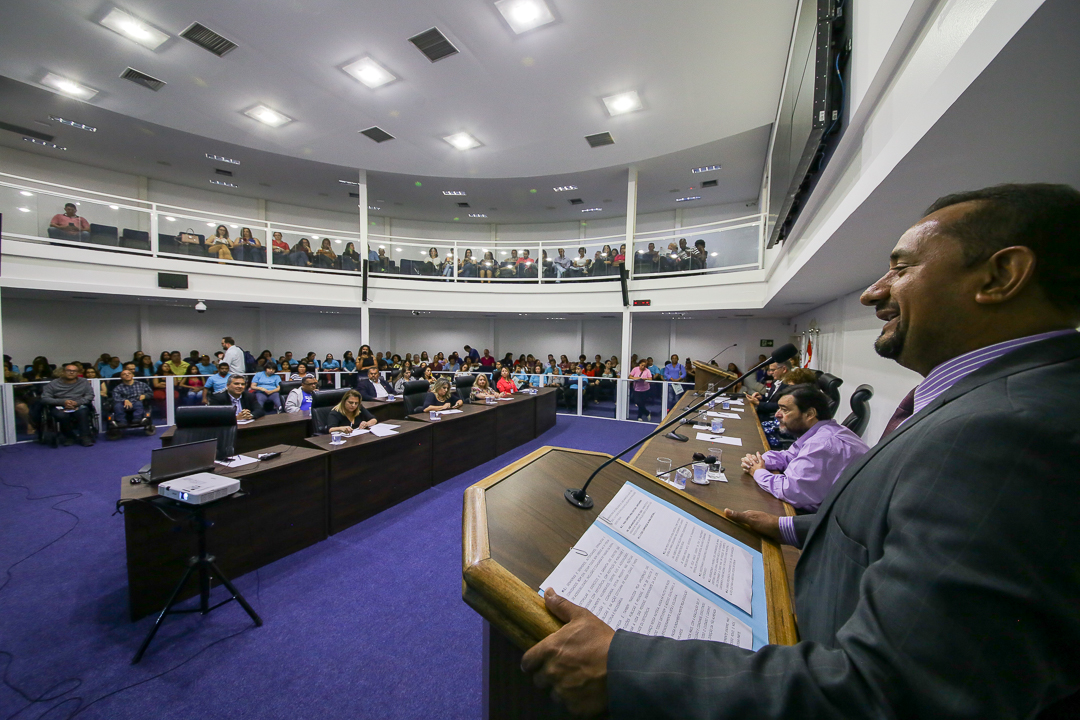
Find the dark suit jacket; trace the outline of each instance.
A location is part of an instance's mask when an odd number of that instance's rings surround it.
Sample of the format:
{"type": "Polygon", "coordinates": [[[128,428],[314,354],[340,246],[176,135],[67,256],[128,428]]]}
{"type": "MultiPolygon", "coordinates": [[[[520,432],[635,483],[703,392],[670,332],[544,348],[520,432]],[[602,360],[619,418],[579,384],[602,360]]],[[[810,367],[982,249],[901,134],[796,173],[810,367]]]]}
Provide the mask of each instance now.
{"type": "MultiPolygon", "coordinates": [[[[356,387],[364,400],[374,400],[377,396],[375,385],[367,378],[365,377],[359,380],[356,387]]],[[[387,394],[394,394],[393,387],[380,377],[379,383],[387,394]]]]}
{"type": "Polygon", "coordinates": [[[611,717],[746,718],[966,718],[1077,717],[1080,703],[1080,515],[1080,333],[1035,343],[1011,352],[958,382],[845,471],[815,515],[796,517],[796,529],[805,540],[794,580],[801,642],[793,647],[767,646],[755,654],[725,644],[648,638],[619,630],[610,648],[608,687],[611,717]]]}
{"type": "Polygon", "coordinates": [[[772,419],[779,407],[778,401],[783,391],[788,385],[781,381],[779,382],[774,382],[773,386],[765,393],[762,394],[762,398],[757,407],[757,414],[763,419],[772,419]]]}
{"type": "MultiPolygon", "coordinates": [[[[240,398],[241,404],[244,409],[249,410],[255,419],[265,416],[265,411],[261,405],[256,399],[253,393],[244,391],[240,398]]],[[[232,399],[227,391],[211,394],[209,402],[210,405],[232,405],[232,399]]]]}

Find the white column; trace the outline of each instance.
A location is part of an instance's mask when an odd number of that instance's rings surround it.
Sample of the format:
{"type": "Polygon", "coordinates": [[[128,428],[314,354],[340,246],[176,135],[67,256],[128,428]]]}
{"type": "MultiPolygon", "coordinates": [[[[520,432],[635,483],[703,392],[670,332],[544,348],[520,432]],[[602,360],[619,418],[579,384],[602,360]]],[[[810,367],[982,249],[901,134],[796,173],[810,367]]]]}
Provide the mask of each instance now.
{"type": "Polygon", "coordinates": [[[367,344],[370,345],[370,339],[371,335],[370,330],[370,311],[368,303],[361,303],[360,312],[361,310],[360,321],[361,325],[360,340],[361,345],[367,344]]]}
{"type": "MultiPolygon", "coordinates": [[[[620,368],[619,378],[628,379],[630,370],[629,366],[632,329],[632,320],[630,308],[624,307],[622,311],[622,318],[621,341],[619,360],[620,368]]],[[[629,395],[627,382],[619,382],[617,388],[617,397],[616,420],[627,420],[627,407],[629,395]]]]}
{"type": "Polygon", "coordinates": [[[359,244],[359,252],[362,260],[367,260],[369,249],[369,239],[368,192],[366,171],[362,169],[358,171],[358,184],[357,189],[359,197],[358,202],[359,244]]]}
{"type": "MultiPolygon", "coordinates": [[[[1,405],[0,410],[0,440],[5,444],[14,444],[16,440],[14,402],[12,390],[12,386],[4,383],[3,392],[0,398],[1,405]]],[[[4,353],[3,337],[3,326],[2,319],[0,319],[0,357],[4,353]]],[[[0,306],[0,318],[2,318],[2,306],[0,306]]]]}
{"type": "Polygon", "coordinates": [[[627,250],[625,264],[632,269],[634,264],[632,259],[635,255],[634,240],[636,230],[638,171],[636,167],[631,166],[628,171],[628,180],[625,235],[625,242],[627,250]]]}

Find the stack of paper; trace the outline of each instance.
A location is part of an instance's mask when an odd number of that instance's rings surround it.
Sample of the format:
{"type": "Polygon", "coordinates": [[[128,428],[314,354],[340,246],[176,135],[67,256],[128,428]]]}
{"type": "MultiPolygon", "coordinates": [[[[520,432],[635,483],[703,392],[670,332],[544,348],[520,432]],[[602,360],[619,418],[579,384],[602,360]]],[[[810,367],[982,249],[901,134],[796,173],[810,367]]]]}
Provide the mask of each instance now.
{"type": "Polygon", "coordinates": [[[723,436],[704,432],[698,432],[696,438],[706,442],[711,442],[737,446],[742,446],[742,442],[740,438],[723,436]]]}

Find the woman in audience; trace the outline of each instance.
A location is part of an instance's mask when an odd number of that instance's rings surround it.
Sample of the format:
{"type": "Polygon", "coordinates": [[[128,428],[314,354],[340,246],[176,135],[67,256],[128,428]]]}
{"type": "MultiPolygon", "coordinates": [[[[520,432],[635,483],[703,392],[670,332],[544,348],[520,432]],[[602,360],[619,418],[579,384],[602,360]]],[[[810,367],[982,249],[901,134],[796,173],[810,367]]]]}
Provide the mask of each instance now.
{"type": "Polygon", "coordinates": [[[376,362],[373,356],[370,346],[365,344],[359,348],[359,357],[357,361],[357,371],[362,375],[366,375],[367,369],[373,366],[377,366],[376,362]]]}
{"type": "Polygon", "coordinates": [[[249,262],[260,263],[265,263],[266,260],[265,249],[259,240],[253,236],[251,229],[247,227],[242,227],[240,231],[240,235],[234,245],[234,249],[239,251],[237,254],[237,259],[249,262]]]}
{"type": "Polygon", "coordinates": [[[288,255],[290,251],[290,247],[283,239],[282,233],[275,231],[272,235],[272,257],[274,264],[286,264],[288,255]]]}
{"type": "Polygon", "coordinates": [[[419,358],[419,362],[426,363],[430,363],[429,355],[427,351],[421,351],[419,358]]]}
{"type": "Polygon", "coordinates": [[[452,250],[448,250],[447,254],[437,266],[437,270],[438,274],[445,278],[452,278],[454,274],[455,264],[452,250]]]}
{"type": "Polygon", "coordinates": [[[337,256],[332,247],[330,238],[324,238],[321,243],[320,249],[316,253],[313,266],[326,269],[332,269],[336,267],[337,263],[337,256]]]}
{"type": "Polygon", "coordinates": [[[586,257],[586,250],[584,247],[580,247],[578,251],[578,256],[573,259],[572,264],[573,266],[572,271],[575,276],[583,276],[588,274],[592,263],[590,259],[586,257]]]}
{"type": "Polygon", "coordinates": [[[440,372],[444,369],[445,363],[443,353],[437,352],[435,356],[433,361],[429,364],[433,372],[440,372]]]}
{"type": "Polygon", "coordinates": [[[612,266],[615,274],[619,274],[626,261],[626,245],[622,244],[613,259],[612,266]]]}
{"type": "Polygon", "coordinates": [[[155,362],[155,371],[160,370],[161,365],[170,362],[170,351],[162,351],[159,357],[159,361],[155,362]]]}
{"type": "Polygon", "coordinates": [[[433,390],[428,392],[418,412],[423,412],[440,411],[459,408],[463,405],[463,401],[451,390],[451,385],[449,381],[445,379],[440,379],[434,382],[433,390]]]}
{"type": "Polygon", "coordinates": [[[433,373],[431,366],[423,364],[420,365],[418,369],[422,370],[422,379],[427,381],[429,384],[429,386],[434,384],[437,379],[433,373]]]}
{"type": "Polygon", "coordinates": [[[289,264],[299,267],[311,267],[313,254],[309,242],[307,238],[302,238],[291,248],[289,256],[289,264]]]}
{"type": "Polygon", "coordinates": [[[401,368],[402,364],[402,357],[398,354],[394,353],[390,359],[388,363],[388,370],[395,373],[399,372],[401,368]]]}
{"type": "Polygon", "coordinates": [[[150,355],[143,355],[137,365],[135,372],[136,377],[153,377],[156,373],[155,363],[150,355]]]}
{"type": "Polygon", "coordinates": [[[511,378],[517,386],[519,390],[529,386],[529,374],[525,366],[522,364],[515,363],[511,378]]]}
{"type": "MultiPolygon", "coordinates": [[[[151,379],[150,384],[153,391],[155,402],[159,410],[159,416],[165,416],[166,398],[167,378],[173,375],[172,371],[168,363],[164,363],[157,371],[157,377],[151,379]]],[[[173,400],[175,404],[179,399],[179,392],[174,383],[173,396],[173,400]]]]}
{"type": "MultiPolygon", "coordinates": [[[[727,371],[737,376],[741,376],[742,372],[734,362],[728,364],[727,371]]],[[[740,382],[732,388],[729,392],[738,394],[742,392],[743,384],[740,382]]],[[[785,382],[789,382],[788,381],[785,377],[785,382]]],[[[798,381],[789,381],[795,383],[798,381]]]]}
{"type": "Polygon", "coordinates": [[[603,276],[611,274],[614,257],[610,245],[604,245],[599,255],[599,260],[594,262],[593,274],[603,276]]]}
{"type": "Polygon", "coordinates": [[[331,353],[327,353],[322,364],[322,370],[332,372],[341,370],[341,363],[333,358],[335,357],[331,353]]]}
{"type": "Polygon", "coordinates": [[[570,370],[570,364],[567,355],[561,354],[558,366],[564,375],[566,373],[570,370]]]}
{"type": "Polygon", "coordinates": [[[341,400],[328,414],[327,425],[331,433],[350,433],[355,429],[366,429],[378,423],[377,419],[367,410],[362,405],[362,397],[358,391],[351,389],[346,391],[341,400]]]}
{"type": "Polygon", "coordinates": [[[196,365],[189,365],[187,372],[184,376],[177,378],[176,385],[180,392],[180,396],[182,404],[187,405],[192,405],[201,404],[204,382],[196,365]]]}
{"type": "Polygon", "coordinates": [[[458,272],[459,277],[466,278],[476,278],[478,275],[478,267],[471,249],[466,249],[463,258],[459,263],[458,272]]]}
{"type": "Polygon", "coordinates": [[[317,379],[315,373],[309,370],[305,362],[302,361],[297,364],[296,370],[290,375],[289,380],[292,381],[300,381],[302,382],[305,377],[311,377],[317,379]]]}
{"type": "Polygon", "coordinates": [[[393,386],[395,394],[403,394],[404,388],[404,384],[412,380],[412,372],[413,368],[410,360],[404,360],[398,373],[393,380],[393,386]]]}
{"type": "Polygon", "coordinates": [[[497,384],[497,388],[500,392],[507,395],[516,393],[520,388],[513,378],[509,367],[503,366],[500,372],[497,384]]]}
{"type": "Polygon", "coordinates": [[[492,251],[485,251],[482,262],[478,265],[478,275],[481,279],[485,279],[489,282],[494,276],[496,263],[492,251]]]}
{"type": "Polygon", "coordinates": [[[637,407],[637,421],[651,421],[651,415],[646,407],[646,403],[651,385],[647,382],[652,379],[652,374],[648,368],[647,359],[641,359],[636,367],[630,371],[630,378],[634,380],[632,384],[632,401],[637,407]]]}
{"type": "Polygon", "coordinates": [[[421,268],[421,274],[431,276],[435,276],[438,272],[438,270],[442,263],[441,262],[438,249],[435,247],[431,247],[427,253],[427,257],[421,268]]]}
{"type": "Polygon", "coordinates": [[[512,248],[510,256],[507,260],[501,262],[498,270],[497,277],[502,278],[512,278],[516,277],[516,271],[518,260],[518,251],[512,248]]]}
{"type": "Polygon", "coordinates": [[[499,397],[500,393],[491,388],[488,378],[486,374],[481,373],[476,376],[470,391],[470,401],[474,403],[479,402],[486,402],[485,398],[490,397],[499,397]]]}
{"type": "Polygon", "coordinates": [[[219,261],[232,260],[233,256],[230,249],[235,245],[229,238],[228,228],[223,224],[217,226],[214,237],[209,240],[206,244],[206,248],[209,255],[218,257],[219,261]]]}
{"type": "Polygon", "coordinates": [[[611,361],[607,361],[604,365],[603,369],[599,375],[600,378],[598,395],[601,399],[608,400],[614,399],[616,392],[616,379],[617,375],[612,366],[611,361]]]}
{"type": "MultiPolygon", "coordinates": [[[[82,377],[89,381],[95,379],[101,379],[100,375],[93,364],[86,364],[82,377]]],[[[100,385],[99,393],[103,399],[108,397],[108,392],[109,382],[102,382],[100,385]]]]}
{"type": "Polygon", "coordinates": [[[450,372],[457,373],[461,368],[461,364],[458,355],[456,351],[451,353],[451,354],[444,365],[444,370],[450,372]]]}
{"type": "Polygon", "coordinates": [[[277,412],[281,412],[283,400],[280,393],[281,378],[277,371],[277,367],[272,359],[263,366],[260,372],[254,375],[251,382],[251,388],[255,395],[256,400],[264,407],[271,405],[277,412]]]}
{"type": "Polygon", "coordinates": [[[351,271],[359,270],[360,265],[360,258],[359,254],[355,249],[354,242],[348,242],[341,256],[341,269],[351,271]]]}
{"type": "Polygon", "coordinates": [[[533,372],[528,377],[528,383],[532,388],[539,388],[545,385],[545,376],[544,367],[541,362],[537,361],[533,364],[533,372]]]}

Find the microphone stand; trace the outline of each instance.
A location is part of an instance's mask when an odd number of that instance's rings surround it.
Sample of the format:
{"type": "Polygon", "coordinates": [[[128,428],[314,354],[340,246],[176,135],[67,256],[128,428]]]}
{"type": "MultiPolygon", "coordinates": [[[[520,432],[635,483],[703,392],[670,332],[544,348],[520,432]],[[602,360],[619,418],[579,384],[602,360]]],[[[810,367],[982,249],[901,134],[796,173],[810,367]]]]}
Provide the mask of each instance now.
{"type": "Polygon", "coordinates": [[[733,347],[737,346],[737,343],[733,343],[733,344],[725,348],[712,357],[707,363],[710,363],[718,357],[729,349],[733,347]]]}
{"type": "Polygon", "coordinates": [[[771,357],[755,366],[738,378],[690,407],[671,420],[662,424],[653,432],[602,463],[589,477],[581,488],[566,488],[564,496],[570,504],[582,509],[589,509],[593,507],[593,499],[586,494],[588,486],[598,473],[604,468],[626,453],[651,439],[676,424],[711,400],[722,394],[763,367],[774,362],[780,363],[785,362],[797,354],[797,350],[794,345],[789,343],[775,350],[771,357]]]}

